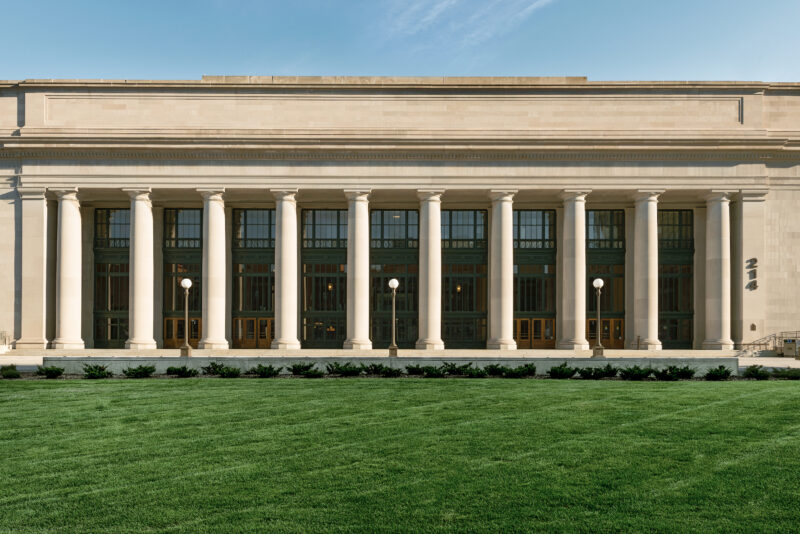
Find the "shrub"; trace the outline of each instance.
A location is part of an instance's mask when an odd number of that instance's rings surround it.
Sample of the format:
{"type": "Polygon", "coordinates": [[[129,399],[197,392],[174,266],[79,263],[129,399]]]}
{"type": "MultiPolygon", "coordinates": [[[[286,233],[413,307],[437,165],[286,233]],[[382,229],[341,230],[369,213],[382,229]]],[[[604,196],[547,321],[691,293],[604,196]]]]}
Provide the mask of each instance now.
{"type": "Polygon", "coordinates": [[[176,376],[180,378],[196,377],[198,374],[198,369],[189,368],[185,365],[180,367],[173,366],[168,368],[166,374],[176,376]]]}
{"type": "Polygon", "coordinates": [[[136,379],[141,378],[147,378],[151,376],[155,371],[155,366],[145,366],[141,365],[136,367],[131,368],[127,368],[123,370],[123,374],[128,378],[136,379]]]}
{"type": "Polygon", "coordinates": [[[633,367],[624,368],[619,371],[619,375],[623,380],[640,381],[647,379],[653,372],[653,371],[650,367],[642,368],[635,364],[633,367]]]}
{"type": "Polygon", "coordinates": [[[270,378],[278,376],[283,367],[276,368],[271,365],[264,366],[260,364],[246,372],[250,375],[256,375],[260,378],[270,378]]]}
{"type": "Polygon", "coordinates": [[[383,372],[389,367],[383,365],[379,363],[377,364],[373,363],[368,365],[361,365],[362,372],[368,375],[383,376],[383,372]]]}
{"type": "Polygon", "coordinates": [[[302,375],[306,372],[312,370],[314,367],[314,363],[298,363],[292,364],[289,368],[294,376],[298,376],[302,375]]]}
{"type": "Polygon", "coordinates": [[[704,379],[708,381],[721,381],[728,380],[732,373],[729,369],[722,365],[719,366],[719,367],[711,369],[704,375],[704,379]]]}
{"type": "Polygon", "coordinates": [[[596,380],[604,378],[612,378],[616,376],[618,372],[618,369],[608,364],[603,367],[590,367],[577,370],[581,378],[596,380]]]}
{"type": "Polygon", "coordinates": [[[467,376],[470,371],[473,367],[471,362],[466,364],[460,365],[450,362],[444,362],[440,368],[440,369],[445,375],[456,376],[467,376]]]}
{"type": "Polygon", "coordinates": [[[411,366],[406,366],[406,373],[409,375],[423,375],[423,368],[419,365],[409,365],[411,366]]]}
{"type": "Polygon", "coordinates": [[[111,371],[107,370],[107,366],[101,365],[92,365],[84,364],[83,367],[84,374],[84,378],[89,379],[98,379],[109,378],[113,376],[113,374],[111,371]]]}
{"type": "Polygon", "coordinates": [[[16,365],[5,365],[0,367],[0,376],[5,379],[16,379],[21,378],[20,372],[16,369],[16,365]]]}
{"type": "Polygon", "coordinates": [[[794,369],[790,369],[774,370],[771,375],[775,378],[791,380],[800,380],[800,369],[795,368],[794,369]]]}
{"type": "Polygon", "coordinates": [[[44,367],[40,366],[37,368],[36,375],[43,376],[47,379],[55,379],[59,377],[64,373],[64,369],[59,367],[54,366],[44,367]]]}
{"type": "Polygon", "coordinates": [[[445,374],[441,367],[431,366],[423,366],[422,369],[424,378],[444,378],[445,374]]]}
{"type": "Polygon", "coordinates": [[[688,365],[683,367],[676,367],[676,374],[679,379],[684,380],[692,379],[696,373],[696,369],[690,368],[688,365]]]}
{"type": "Polygon", "coordinates": [[[220,375],[222,370],[225,366],[219,362],[210,362],[208,366],[201,367],[203,374],[208,375],[220,375]]]}
{"type": "Polygon", "coordinates": [[[218,369],[218,373],[221,378],[238,378],[242,372],[239,368],[228,366],[224,366],[218,369]]]}
{"type": "Polygon", "coordinates": [[[353,364],[349,362],[342,364],[336,362],[326,365],[328,374],[335,374],[344,377],[350,377],[359,376],[362,371],[362,366],[353,364]]]}
{"type": "Polygon", "coordinates": [[[301,373],[301,376],[305,378],[322,378],[326,374],[322,371],[314,368],[312,363],[312,367],[306,370],[301,373]]]}
{"type": "Polygon", "coordinates": [[[770,375],[768,371],[763,370],[763,366],[759,365],[750,365],[745,371],[742,376],[746,378],[758,380],[765,380],[769,379],[770,375]]]}
{"type": "Polygon", "coordinates": [[[506,368],[506,369],[503,375],[506,378],[523,378],[531,376],[535,376],[536,372],[536,367],[532,364],[524,364],[526,365],[519,366],[515,368],[506,368]]]}
{"type": "Polygon", "coordinates": [[[488,376],[488,372],[484,369],[478,368],[470,368],[464,371],[464,376],[468,378],[484,378],[488,376]]]}
{"type": "Polygon", "coordinates": [[[386,378],[396,378],[402,376],[403,373],[401,369],[387,367],[383,365],[383,369],[381,371],[380,376],[386,378]]]}
{"type": "Polygon", "coordinates": [[[557,379],[568,379],[575,375],[578,370],[577,368],[569,367],[565,362],[558,366],[554,366],[548,371],[548,375],[552,378],[557,379]]]}
{"type": "Polygon", "coordinates": [[[504,366],[497,364],[491,364],[484,367],[484,369],[488,375],[494,377],[503,376],[508,368],[504,366]]]}
{"type": "Polygon", "coordinates": [[[660,370],[653,370],[653,375],[657,380],[662,381],[678,381],[678,370],[677,366],[672,365],[660,370]]]}

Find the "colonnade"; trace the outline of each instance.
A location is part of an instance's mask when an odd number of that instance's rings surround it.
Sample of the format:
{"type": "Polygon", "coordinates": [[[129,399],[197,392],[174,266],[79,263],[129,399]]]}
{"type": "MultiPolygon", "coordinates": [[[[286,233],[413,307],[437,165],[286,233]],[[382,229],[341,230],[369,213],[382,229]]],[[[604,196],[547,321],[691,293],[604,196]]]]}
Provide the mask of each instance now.
{"type": "MultiPolygon", "coordinates": [[[[557,346],[563,349],[589,349],[586,337],[586,198],[591,190],[567,190],[563,192],[563,224],[560,233],[562,291],[560,301],[561,329],[557,346]]],[[[720,190],[707,196],[705,268],[705,349],[731,349],[731,269],[729,193],[720,190]]],[[[55,337],[51,346],[66,349],[81,348],[81,213],[76,188],[54,190],[58,201],[55,337]]],[[[225,335],[227,278],[224,189],[197,189],[203,199],[202,308],[203,331],[200,348],[225,349],[229,346],[225,335]]],[[[488,192],[492,207],[490,240],[489,329],[487,349],[516,349],[513,333],[513,201],[516,190],[495,190],[488,192]]],[[[149,188],[125,189],[130,197],[130,309],[128,349],[155,349],[153,329],[153,215],[149,188]]],[[[635,314],[633,338],[641,338],[644,349],[655,350],[662,348],[658,338],[658,254],[657,209],[660,190],[632,192],[635,201],[634,262],[634,294],[635,314]]],[[[273,189],[276,211],[274,349],[300,349],[298,334],[298,264],[297,189],[273,189]]],[[[441,331],[442,303],[441,204],[442,190],[417,190],[419,201],[419,330],[418,349],[443,350],[441,331]]],[[[344,348],[369,349],[370,240],[369,189],[345,190],[348,207],[347,293],[347,337],[344,348]]],[[[25,201],[45,203],[43,190],[20,194],[23,201],[23,270],[42,271],[43,254],[24,238],[41,239],[44,232],[37,207],[25,201]]],[[[17,346],[40,346],[44,337],[44,320],[34,317],[39,306],[22,309],[22,336],[17,346]]]]}

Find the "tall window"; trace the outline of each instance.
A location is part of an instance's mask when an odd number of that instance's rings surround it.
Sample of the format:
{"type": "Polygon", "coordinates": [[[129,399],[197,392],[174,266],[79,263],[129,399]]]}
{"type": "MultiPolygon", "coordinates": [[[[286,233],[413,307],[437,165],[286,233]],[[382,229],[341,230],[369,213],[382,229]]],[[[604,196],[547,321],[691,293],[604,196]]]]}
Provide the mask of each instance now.
{"type": "Polygon", "coordinates": [[[94,279],[94,345],[98,348],[122,348],[129,335],[129,255],[130,213],[129,209],[95,209],[94,226],[94,256],[95,260],[94,279]]]}
{"type": "Polygon", "coordinates": [[[586,210],[587,249],[609,249],[624,250],[625,246],[625,233],[624,210],[586,210]]]}
{"type": "Polygon", "coordinates": [[[375,249],[418,249],[419,216],[417,210],[373,210],[370,215],[371,219],[371,247],[375,249]]]}
{"type": "Polygon", "coordinates": [[[556,214],[554,210],[514,210],[513,215],[513,244],[515,249],[555,249],[556,235],[555,236],[556,218],[556,214]]]}
{"type": "Polygon", "coordinates": [[[659,292],[659,338],[664,348],[671,349],[691,349],[693,343],[694,269],[694,241],[693,210],[658,210],[659,278],[658,282],[659,292]]]}
{"type": "Polygon", "coordinates": [[[347,248],[347,210],[303,210],[303,247],[316,249],[327,248],[347,248]]]}
{"type": "Polygon", "coordinates": [[[612,210],[587,210],[586,215],[587,249],[587,337],[592,344],[597,336],[596,313],[598,304],[595,290],[592,284],[595,278],[601,278],[604,282],[599,305],[602,313],[601,328],[603,344],[608,348],[624,348],[625,334],[624,318],[625,314],[625,223],[624,210],[614,209],[612,210]]]}
{"type": "Polygon", "coordinates": [[[275,221],[276,213],[274,209],[235,209],[233,213],[233,237],[232,248],[237,249],[275,249],[275,221]]]}
{"type": "Polygon", "coordinates": [[[202,209],[164,209],[164,238],[163,247],[164,269],[163,305],[164,321],[164,348],[176,348],[182,345],[185,333],[184,314],[184,306],[185,294],[179,283],[185,278],[192,279],[192,286],[189,292],[189,343],[196,347],[202,332],[201,318],[202,304],[202,209]]]}
{"type": "Polygon", "coordinates": [[[442,249],[487,249],[486,226],[486,210],[442,210],[441,215],[442,249]]]}

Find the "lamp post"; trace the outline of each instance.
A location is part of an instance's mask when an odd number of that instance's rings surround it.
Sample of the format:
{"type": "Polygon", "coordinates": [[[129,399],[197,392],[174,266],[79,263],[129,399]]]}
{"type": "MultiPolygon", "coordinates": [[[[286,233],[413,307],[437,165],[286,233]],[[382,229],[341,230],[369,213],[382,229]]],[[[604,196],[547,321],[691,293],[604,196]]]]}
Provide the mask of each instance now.
{"type": "Polygon", "coordinates": [[[180,348],[181,352],[181,356],[191,356],[191,347],[189,344],[189,332],[190,328],[189,321],[189,312],[188,308],[189,300],[189,290],[193,284],[190,278],[183,278],[180,284],[185,293],[185,298],[184,309],[185,313],[184,332],[184,343],[180,348]]]}
{"type": "Polygon", "coordinates": [[[597,278],[593,281],[593,285],[596,290],[597,295],[596,296],[597,317],[596,322],[596,343],[593,349],[593,357],[603,357],[603,353],[604,349],[602,345],[601,338],[602,331],[601,326],[600,311],[601,305],[600,307],[601,290],[604,284],[603,280],[601,278],[597,278]]]}
{"type": "Polygon", "coordinates": [[[396,357],[398,348],[396,344],[396,306],[396,291],[399,285],[399,281],[393,277],[388,283],[389,288],[392,290],[392,339],[391,344],[389,347],[389,357],[396,357]]]}

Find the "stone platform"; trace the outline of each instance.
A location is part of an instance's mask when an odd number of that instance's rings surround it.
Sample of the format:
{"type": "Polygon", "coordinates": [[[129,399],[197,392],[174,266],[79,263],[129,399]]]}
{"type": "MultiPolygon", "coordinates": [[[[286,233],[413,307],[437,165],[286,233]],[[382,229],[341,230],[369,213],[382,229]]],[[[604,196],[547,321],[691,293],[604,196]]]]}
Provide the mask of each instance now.
{"type": "Polygon", "coordinates": [[[321,369],[332,362],[364,364],[379,363],[400,369],[408,365],[440,365],[446,362],[460,365],[472,362],[477,368],[495,363],[512,367],[533,363],[540,374],[564,362],[576,367],[603,366],[609,363],[617,367],[627,367],[635,365],[659,368],[671,365],[690,365],[700,373],[723,364],[736,373],[740,367],[736,351],[702,351],[670,350],[658,351],[606,350],[604,358],[591,358],[592,351],[544,350],[446,350],[442,351],[400,350],[397,357],[390,358],[386,349],[364,350],[320,349],[284,350],[193,350],[191,357],[181,357],[178,350],[161,349],[155,350],[111,350],[88,349],[84,350],[45,350],[32,355],[26,350],[13,351],[0,357],[0,362],[18,360],[20,365],[54,365],[65,368],[66,374],[79,374],[85,363],[106,365],[112,372],[119,373],[125,368],[140,365],[154,365],[157,373],[164,373],[168,367],[185,365],[195,368],[208,365],[212,360],[245,370],[260,364],[287,367],[295,363],[315,362],[321,369]]]}

